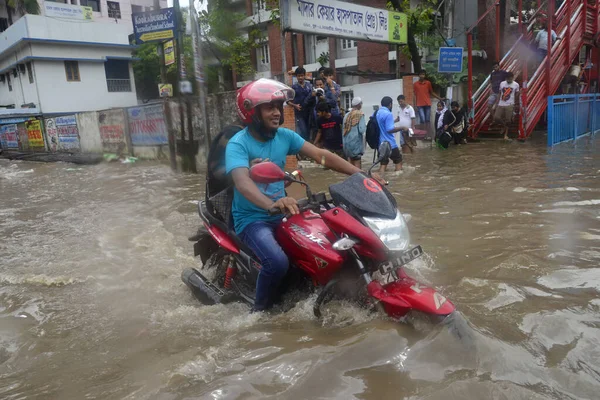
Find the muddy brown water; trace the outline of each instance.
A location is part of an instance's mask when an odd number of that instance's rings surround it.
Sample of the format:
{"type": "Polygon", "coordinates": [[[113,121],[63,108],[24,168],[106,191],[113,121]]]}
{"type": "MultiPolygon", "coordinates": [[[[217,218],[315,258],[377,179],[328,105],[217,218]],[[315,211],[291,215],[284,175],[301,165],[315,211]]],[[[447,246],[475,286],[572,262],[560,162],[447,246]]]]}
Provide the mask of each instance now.
{"type": "MultiPolygon", "coordinates": [[[[388,179],[402,211],[410,216],[412,242],[422,244],[427,256],[409,265],[409,273],[440,289],[459,308],[467,335],[460,339],[445,327],[434,327],[423,321],[395,322],[346,304],[332,304],[321,322],[312,316],[314,297],[301,301],[285,315],[250,315],[244,305],[201,307],[180,280],[181,269],[198,265],[186,239],[199,225],[194,203],[203,189],[202,176],[172,174],[167,166],[153,163],[109,164],[85,167],[0,160],[0,399],[13,399],[559,399],[599,399],[600,388],[600,140],[583,139],[575,146],[566,144],[549,153],[542,143],[513,143],[485,142],[442,151],[423,148],[408,157],[405,173],[388,179]]],[[[342,176],[310,167],[305,177],[322,190],[342,176]]]]}

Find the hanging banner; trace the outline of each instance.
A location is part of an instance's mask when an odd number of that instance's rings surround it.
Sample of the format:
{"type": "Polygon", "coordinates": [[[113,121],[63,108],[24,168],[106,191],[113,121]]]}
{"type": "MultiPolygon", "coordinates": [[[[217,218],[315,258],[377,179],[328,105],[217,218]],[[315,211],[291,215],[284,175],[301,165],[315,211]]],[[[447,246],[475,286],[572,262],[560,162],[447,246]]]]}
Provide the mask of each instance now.
{"type": "Polygon", "coordinates": [[[8,125],[4,125],[0,127],[0,138],[2,145],[3,149],[19,149],[18,138],[18,130],[16,124],[10,124],[8,125]]]}
{"type": "Polygon", "coordinates": [[[44,141],[42,133],[41,124],[39,120],[26,121],[25,125],[27,130],[28,142],[30,148],[36,148],[44,147],[44,141]]]}
{"type": "Polygon", "coordinates": [[[164,56],[165,64],[166,66],[171,65],[175,63],[175,51],[174,42],[173,40],[169,40],[163,44],[164,52],[164,56]]]}
{"type": "Polygon", "coordinates": [[[90,21],[93,19],[93,11],[91,7],[80,6],[62,3],[45,1],[44,6],[45,16],[49,17],[58,18],[81,20],[85,20],[90,21]]]}
{"type": "Polygon", "coordinates": [[[167,131],[166,125],[164,120],[163,105],[157,103],[156,105],[128,108],[128,114],[129,130],[133,146],[151,146],[168,144],[167,131]]]}
{"type": "Polygon", "coordinates": [[[175,13],[172,7],[140,13],[133,13],[132,18],[136,42],[139,44],[156,41],[160,41],[173,38],[177,26],[175,13]]]}
{"type": "Polygon", "coordinates": [[[373,41],[397,44],[407,44],[407,18],[406,14],[334,0],[282,0],[282,29],[287,30],[309,33],[309,34],[331,36],[348,39],[373,41]]]}

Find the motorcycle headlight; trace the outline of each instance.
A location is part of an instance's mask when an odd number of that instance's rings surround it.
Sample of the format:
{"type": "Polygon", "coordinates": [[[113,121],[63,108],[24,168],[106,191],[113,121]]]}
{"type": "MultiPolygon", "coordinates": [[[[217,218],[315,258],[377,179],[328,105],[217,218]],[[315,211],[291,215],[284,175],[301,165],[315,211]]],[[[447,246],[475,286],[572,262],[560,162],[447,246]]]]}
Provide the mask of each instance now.
{"type": "Polygon", "coordinates": [[[410,244],[410,239],[408,227],[401,213],[398,210],[395,219],[386,219],[380,218],[364,217],[365,222],[367,223],[368,227],[372,229],[389,251],[402,251],[407,250],[410,244]]]}

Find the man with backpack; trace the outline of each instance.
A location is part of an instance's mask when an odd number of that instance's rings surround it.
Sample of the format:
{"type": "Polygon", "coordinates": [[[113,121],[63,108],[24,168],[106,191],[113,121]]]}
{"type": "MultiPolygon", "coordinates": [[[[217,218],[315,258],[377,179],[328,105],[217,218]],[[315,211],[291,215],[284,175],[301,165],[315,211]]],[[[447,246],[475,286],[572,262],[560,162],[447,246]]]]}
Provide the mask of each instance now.
{"type": "Polygon", "coordinates": [[[377,148],[381,143],[386,141],[391,144],[392,152],[389,158],[382,160],[379,174],[383,180],[390,158],[394,164],[396,172],[402,170],[402,156],[398,144],[395,139],[394,134],[402,129],[401,127],[396,127],[394,121],[394,117],[391,111],[393,106],[393,98],[386,96],[381,99],[381,108],[378,109],[368,123],[366,136],[367,142],[371,148],[377,148]],[[379,138],[375,146],[374,138],[379,138]]]}

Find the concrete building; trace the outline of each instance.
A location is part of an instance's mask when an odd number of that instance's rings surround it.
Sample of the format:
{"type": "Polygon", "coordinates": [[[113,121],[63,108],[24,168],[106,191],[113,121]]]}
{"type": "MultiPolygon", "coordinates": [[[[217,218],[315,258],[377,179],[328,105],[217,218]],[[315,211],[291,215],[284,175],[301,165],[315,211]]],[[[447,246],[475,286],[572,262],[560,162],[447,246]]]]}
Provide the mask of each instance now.
{"type": "MultiPolygon", "coordinates": [[[[336,73],[336,80],[342,87],[343,94],[341,99],[342,107],[349,108],[355,91],[365,93],[358,85],[395,80],[397,70],[403,73],[414,73],[411,60],[401,54],[399,68],[397,68],[396,46],[374,42],[340,39],[323,36],[288,32],[285,37],[286,43],[286,63],[288,72],[301,65],[309,72],[315,73],[323,65],[333,68],[336,73]]],[[[232,0],[230,7],[233,12],[245,13],[248,18],[239,26],[242,34],[249,29],[260,28],[263,39],[252,56],[257,73],[253,76],[235,76],[234,80],[239,88],[250,80],[262,77],[278,79],[283,79],[280,26],[271,19],[271,13],[267,8],[265,0],[232,0]]],[[[442,3],[435,16],[436,24],[447,38],[452,38],[458,47],[466,47],[466,38],[464,33],[490,5],[495,4],[493,0],[450,0],[442,3]]],[[[474,52],[475,56],[485,58],[494,56],[493,51],[496,45],[486,30],[476,32],[475,40],[479,49],[474,52]]],[[[385,9],[387,0],[357,0],[351,2],[385,9]]],[[[502,19],[508,24],[508,13],[510,2],[501,0],[502,19]]],[[[437,54],[429,54],[426,49],[422,49],[423,62],[437,62],[437,54]]],[[[402,86],[397,80],[389,93],[394,97],[402,92],[402,86]]],[[[493,11],[487,19],[491,25],[496,18],[493,11]]],[[[411,6],[416,7],[421,0],[411,0],[411,6]]],[[[363,88],[380,87],[380,85],[371,85],[363,88]]]]}
{"type": "MultiPolygon", "coordinates": [[[[133,33],[133,28],[131,15],[134,13],[148,11],[154,9],[154,0],[60,0],[51,1],[41,0],[37,0],[40,7],[40,15],[45,16],[49,14],[47,6],[55,6],[60,5],[66,9],[75,9],[81,6],[90,7],[92,10],[91,20],[95,22],[101,22],[126,26],[128,34],[133,33]]],[[[9,11],[6,0],[0,0],[0,32],[6,30],[11,24],[16,22],[22,16],[13,10],[9,11]]],[[[167,0],[159,0],[160,8],[167,8],[167,0]]],[[[70,17],[62,17],[54,15],[52,17],[65,21],[69,21],[70,17]]]]}
{"type": "MultiPolygon", "coordinates": [[[[130,36],[133,32],[131,13],[152,10],[154,0],[124,0],[118,1],[96,0],[65,0],[61,2],[39,1],[41,15],[20,15],[6,6],[6,0],[0,0],[0,115],[26,114],[30,115],[70,113],[136,105],[137,101],[132,65],[132,51],[135,47],[130,44],[130,36]],[[92,10],[91,14],[81,7],[88,7],[92,10]]],[[[160,0],[161,7],[167,7],[167,0],[160,0]]]]}
{"type": "Polygon", "coordinates": [[[0,113],[9,114],[14,113],[14,109],[26,108],[33,113],[46,114],[78,112],[134,105],[137,101],[131,65],[133,47],[128,42],[128,31],[125,26],[113,27],[107,30],[105,24],[64,22],[51,18],[34,15],[27,15],[21,18],[0,35],[0,108],[0,113]]]}

